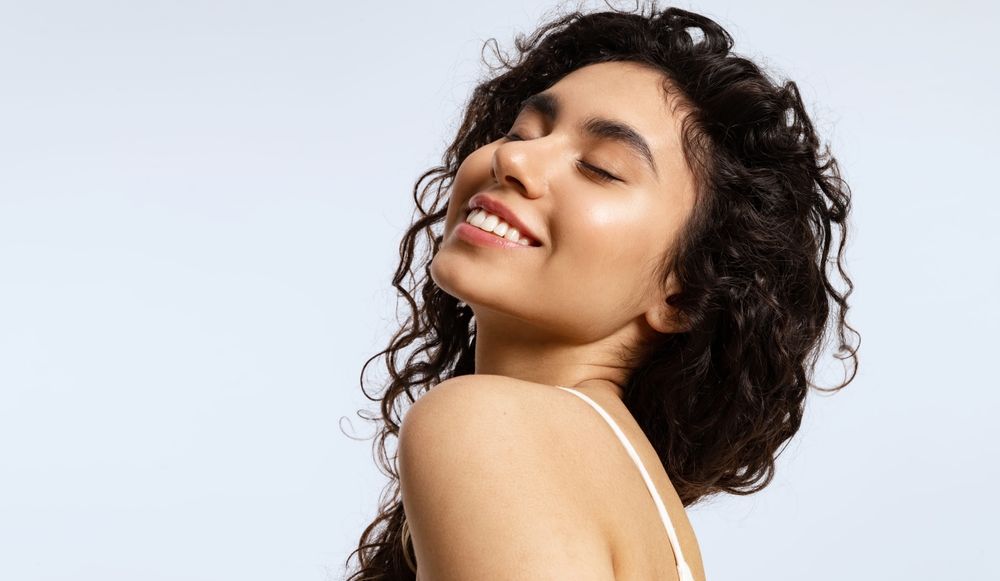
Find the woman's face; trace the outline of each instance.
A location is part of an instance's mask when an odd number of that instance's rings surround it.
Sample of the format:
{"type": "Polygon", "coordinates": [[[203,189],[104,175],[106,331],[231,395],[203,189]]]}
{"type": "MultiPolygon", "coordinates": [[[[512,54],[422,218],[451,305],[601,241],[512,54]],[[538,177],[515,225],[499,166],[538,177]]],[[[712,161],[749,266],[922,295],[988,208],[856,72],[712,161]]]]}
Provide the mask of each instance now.
{"type": "MultiPolygon", "coordinates": [[[[541,336],[591,342],[611,335],[632,323],[647,324],[659,332],[670,332],[662,305],[666,293],[655,281],[653,271],[692,211],[694,200],[693,180],[681,152],[680,119],[664,96],[662,74],[634,63],[614,62],[589,65],[569,73],[521,109],[507,136],[479,148],[462,161],[452,186],[442,243],[431,264],[431,276],[440,288],[471,306],[481,327],[485,319],[509,332],[529,332],[541,336]],[[489,233],[466,223],[469,203],[500,204],[492,214],[510,213],[535,240],[528,246],[510,242],[510,229],[489,233]]],[[[490,217],[486,227],[499,222],[490,217]]]]}

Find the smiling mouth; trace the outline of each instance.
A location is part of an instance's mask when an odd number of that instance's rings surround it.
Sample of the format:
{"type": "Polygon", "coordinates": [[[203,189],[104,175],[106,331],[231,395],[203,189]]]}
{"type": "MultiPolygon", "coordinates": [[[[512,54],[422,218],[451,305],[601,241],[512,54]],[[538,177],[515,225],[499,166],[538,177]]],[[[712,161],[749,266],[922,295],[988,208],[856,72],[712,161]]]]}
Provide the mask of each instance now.
{"type": "Polygon", "coordinates": [[[474,208],[467,211],[465,215],[464,222],[485,232],[490,233],[498,237],[523,246],[541,246],[539,242],[523,234],[517,229],[498,216],[482,208],[474,208]]]}

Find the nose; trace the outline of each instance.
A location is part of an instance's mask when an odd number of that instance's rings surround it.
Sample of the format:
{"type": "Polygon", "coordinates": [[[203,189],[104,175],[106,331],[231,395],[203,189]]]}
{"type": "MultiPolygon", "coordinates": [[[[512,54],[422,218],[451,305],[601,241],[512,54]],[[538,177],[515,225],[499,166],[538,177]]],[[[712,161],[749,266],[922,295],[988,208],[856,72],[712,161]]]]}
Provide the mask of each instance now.
{"type": "Polygon", "coordinates": [[[540,139],[534,139],[530,143],[522,140],[505,142],[496,147],[492,159],[491,176],[502,186],[514,187],[521,195],[531,198],[535,198],[543,194],[547,179],[545,174],[543,161],[545,157],[539,143],[540,139]]]}

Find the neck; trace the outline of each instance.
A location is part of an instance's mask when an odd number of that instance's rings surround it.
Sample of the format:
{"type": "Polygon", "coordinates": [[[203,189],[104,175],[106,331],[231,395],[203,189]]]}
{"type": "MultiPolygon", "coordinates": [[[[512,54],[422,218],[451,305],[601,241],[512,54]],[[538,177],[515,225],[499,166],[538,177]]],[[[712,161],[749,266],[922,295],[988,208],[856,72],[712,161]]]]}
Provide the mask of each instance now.
{"type": "Polygon", "coordinates": [[[630,370],[623,364],[622,349],[638,340],[641,332],[636,321],[603,336],[583,339],[556,335],[537,328],[522,320],[513,320],[509,316],[477,306],[476,314],[475,374],[499,375],[547,385],[599,387],[613,392],[618,399],[623,399],[623,386],[630,370]]]}

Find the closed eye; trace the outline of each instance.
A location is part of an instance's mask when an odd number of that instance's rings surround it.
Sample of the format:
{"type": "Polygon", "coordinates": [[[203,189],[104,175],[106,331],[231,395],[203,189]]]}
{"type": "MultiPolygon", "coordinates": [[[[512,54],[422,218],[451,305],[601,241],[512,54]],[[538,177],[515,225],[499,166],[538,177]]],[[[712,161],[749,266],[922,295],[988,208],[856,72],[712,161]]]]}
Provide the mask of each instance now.
{"type": "Polygon", "coordinates": [[[622,181],[612,174],[602,169],[582,161],[578,161],[578,164],[585,169],[593,174],[600,180],[609,182],[622,181]]]}
{"type": "MultiPolygon", "coordinates": [[[[624,181],[618,177],[603,169],[583,161],[579,159],[578,165],[597,179],[606,182],[624,181]]],[[[524,140],[519,135],[513,132],[508,132],[502,136],[509,140],[524,140]]]]}

